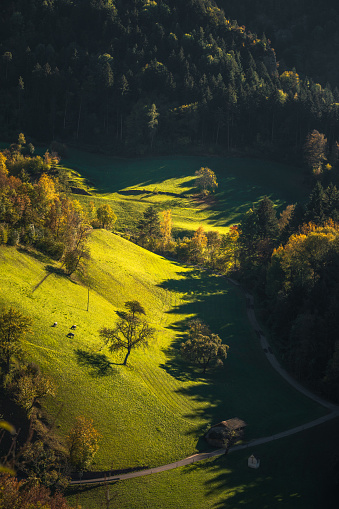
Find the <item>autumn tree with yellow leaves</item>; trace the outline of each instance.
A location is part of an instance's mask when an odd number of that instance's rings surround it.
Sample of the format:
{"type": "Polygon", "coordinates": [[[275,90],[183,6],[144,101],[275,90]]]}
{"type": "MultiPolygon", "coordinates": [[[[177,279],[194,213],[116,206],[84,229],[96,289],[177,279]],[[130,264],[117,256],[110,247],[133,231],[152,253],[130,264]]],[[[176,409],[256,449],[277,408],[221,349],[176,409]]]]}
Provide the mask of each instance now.
{"type": "Polygon", "coordinates": [[[93,420],[80,415],[76,420],[68,436],[68,441],[70,460],[73,466],[80,471],[87,469],[91,464],[99,448],[99,443],[100,433],[95,428],[93,424],[93,420]]]}
{"type": "Polygon", "coordinates": [[[172,214],[170,208],[169,210],[165,210],[161,212],[162,218],[163,218],[160,224],[161,238],[161,246],[164,251],[170,248],[172,243],[173,243],[172,234],[172,214]]]}
{"type": "Polygon", "coordinates": [[[314,129],[314,130],[307,135],[306,141],[304,147],[304,156],[306,163],[313,173],[314,175],[318,175],[322,173],[325,161],[327,160],[327,155],[328,147],[327,140],[324,134],[321,133],[314,129]]]}
{"type": "Polygon", "coordinates": [[[269,305],[270,318],[273,322],[289,369],[299,378],[325,383],[329,391],[333,392],[334,388],[333,368],[337,358],[337,333],[338,325],[337,312],[339,260],[339,225],[329,219],[324,225],[319,226],[309,223],[302,226],[299,233],[291,235],[286,244],[278,247],[273,252],[266,279],[266,293],[269,305]]]}
{"type": "MultiPolygon", "coordinates": [[[[88,257],[87,240],[91,230],[91,219],[78,200],[72,200],[63,192],[58,178],[48,173],[50,166],[57,165],[59,160],[55,154],[47,151],[44,158],[45,162],[38,156],[34,158],[22,155],[20,151],[17,147],[12,154],[10,151],[0,152],[0,243],[19,244],[31,245],[56,260],[62,260],[69,275],[79,268],[88,257]],[[40,164],[41,159],[41,166],[37,178],[35,163],[40,164]]],[[[14,146],[21,147],[25,144],[24,136],[20,133],[19,142],[14,146]]],[[[108,219],[114,222],[116,215],[108,219]]]]}
{"type": "Polygon", "coordinates": [[[195,172],[196,178],[197,186],[201,191],[204,196],[205,196],[211,192],[215,191],[218,185],[215,173],[211,169],[207,167],[202,167],[195,172]]]}

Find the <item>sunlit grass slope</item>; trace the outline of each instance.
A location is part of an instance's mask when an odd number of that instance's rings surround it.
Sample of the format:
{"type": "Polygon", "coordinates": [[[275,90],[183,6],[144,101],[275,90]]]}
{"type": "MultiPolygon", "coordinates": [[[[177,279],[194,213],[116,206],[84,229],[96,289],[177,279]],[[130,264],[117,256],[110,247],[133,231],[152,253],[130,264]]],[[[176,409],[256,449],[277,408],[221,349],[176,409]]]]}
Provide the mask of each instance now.
{"type": "MultiPolygon", "coordinates": [[[[339,446],[338,419],[321,426],[287,438],[243,451],[231,453],[216,459],[194,464],[174,470],[109,485],[110,509],[202,509],[237,509],[241,507],[256,509],[318,509],[322,508],[333,509],[338,507],[338,491],[336,481],[336,452],[339,446]],[[258,470],[248,469],[247,460],[252,453],[262,460],[258,470]]],[[[87,487],[71,490],[74,494],[68,498],[75,504],[76,499],[85,509],[98,509],[104,506],[107,494],[107,487],[87,487]]]]}
{"type": "Polygon", "coordinates": [[[106,231],[96,230],[91,237],[90,246],[92,257],[83,284],[46,270],[49,260],[7,247],[0,248],[0,272],[1,304],[14,305],[33,318],[33,334],[25,338],[24,345],[25,354],[53,376],[58,386],[58,397],[46,403],[51,416],[56,416],[62,434],[66,435],[77,415],[91,417],[103,437],[95,468],[122,468],[163,464],[186,456],[206,446],[200,438],[208,424],[236,416],[243,418],[248,423],[247,438],[267,435],[310,420],[323,413],[322,409],[289,387],[268,364],[246,319],[243,295],[223,278],[169,261],[106,231]],[[145,307],[148,319],[157,330],[156,338],[147,350],[132,352],[127,367],[121,365],[122,356],[110,356],[100,340],[98,330],[103,326],[113,326],[116,319],[116,310],[123,307],[124,302],[136,298],[145,307]],[[203,378],[198,370],[188,368],[177,355],[187,319],[199,316],[230,345],[230,353],[223,369],[210,372],[203,378]],[[74,339],[66,338],[72,323],[77,325],[74,339]],[[87,285],[89,289],[89,308],[87,312],[87,285]],[[58,322],[58,327],[52,327],[53,322],[58,322]]]}
{"type": "Polygon", "coordinates": [[[173,225],[177,231],[193,231],[203,224],[206,230],[218,229],[220,233],[226,232],[230,224],[239,222],[242,214],[265,195],[269,196],[279,207],[305,199],[310,190],[305,186],[301,169],[273,162],[247,158],[200,156],[180,156],[132,159],[122,159],[71,150],[68,158],[62,162],[74,170],[70,175],[75,184],[86,188],[93,196],[81,197],[82,201],[93,200],[99,204],[103,201],[110,202],[118,217],[117,227],[133,226],[147,206],[151,204],[161,209],[172,209],[173,225]],[[212,202],[208,204],[199,203],[193,196],[196,192],[195,173],[201,166],[208,166],[216,173],[219,186],[212,202]]]}

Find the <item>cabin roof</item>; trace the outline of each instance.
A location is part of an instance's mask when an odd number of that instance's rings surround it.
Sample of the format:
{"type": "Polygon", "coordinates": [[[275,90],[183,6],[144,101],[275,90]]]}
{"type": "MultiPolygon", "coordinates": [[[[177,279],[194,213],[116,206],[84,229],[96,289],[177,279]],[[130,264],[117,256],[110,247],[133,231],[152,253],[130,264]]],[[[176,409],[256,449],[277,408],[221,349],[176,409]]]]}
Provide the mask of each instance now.
{"type": "Polygon", "coordinates": [[[245,421],[236,417],[228,420],[222,421],[219,423],[212,426],[211,428],[219,427],[223,427],[230,431],[235,431],[244,428],[246,425],[245,421]]]}

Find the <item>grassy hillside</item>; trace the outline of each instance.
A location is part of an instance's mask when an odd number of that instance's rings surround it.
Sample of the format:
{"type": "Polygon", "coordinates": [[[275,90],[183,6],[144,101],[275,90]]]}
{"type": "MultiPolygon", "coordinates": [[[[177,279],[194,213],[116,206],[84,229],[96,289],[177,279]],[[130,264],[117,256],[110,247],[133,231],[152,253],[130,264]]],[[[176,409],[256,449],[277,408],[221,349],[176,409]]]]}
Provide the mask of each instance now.
{"type": "MultiPolygon", "coordinates": [[[[58,386],[57,398],[46,401],[47,411],[56,421],[60,434],[65,438],[77,415],[91,417],[102,436],[93,470],[146,467],[165,464],[206,448],[202,435],[210,424],[237,416],[247,421],[245,440],[265,436],[305,423],[325,413],[324,409],[293,390],[269,365],[247,320],[244,297],[241,291],[222,277],[165,259],[106,231],[94,230],[90,240],[91,259],[82,280],[72,280],[60,274],[54,262],[39,254],[4,246],[0,248],[0,305],[12,305],[33,318],[33,333],[23,341],[25,356],[37,363],[54,378],[58,386]],[[123,355],[111,355],[103,346],[98,333],[100,327],[114,325],[117,310],[131,299],[138,299],[145,308],[148,319],[157,330],[156,338],[147,350],[132,352],[127,366],[122,366],[123,355]],[[209,371],[203,378],[200,371],[185,365],[178,353],[187,321],[193,317],[200,317],[231,347],[223,369],[209,371]],[[74,339],[66,338],[72,323],[77,325],[74,339]]],[[[160,209],[171,208],[177,232],[193,232],[201,223],[206,228],[226,232],[230,224],[238,222],[242,213],[266,194],[280,207],[304,198],[309,193],[299,170],[274,163],[239,158],[183,157],[146,158],[140,161],[119,159],[71,151],[66,163],[75,186],[84,187],[92,196],[77,196],[81,201],[110,202],[118,216],[117,227],[133,226],[150,202],[160,209]],[[202,166],[208,166],[216,172],[220,187],[208,206],[195,200],[194,172],[202,166]]],[[[302,464],[289,475],[286,461],[282,470],[274,470],[275,455],[284,452],[283,445],[267,445],[269,472],[247,473],[245,453],[168,473],[118,484],[111,491],[115,498],[112,507],[126,508],[161,507],[223,507],[226,502],[233,508],[244,499],[256,505],[264,489],[273,508],[281,499],[291,501],[279,488],[281,481],[271,481],[270,472],[286,477],[286,486],[294,486],[301,482],[302,464]]],[[[87,509],[98,509],[103,495],[100,489],[92,488],[81,495],[82,506],[87,509]]],[[[295,465],[304,448],[298,438],[291,439],[295,465]]],[[[312,479],[303,484],[295,499],[298,504],[312,479]]]]}
{"type": "Polygon", "coordinates": [[[92,256],[85,282],[90,286],[89,312],[87,310],[87,287],[46,269],[51,262],[40,256],[2,246],[0,253],[0,272],[1,304],[14,305],[33,318],[33,335],[25,337],[24,348],[26,355],[54,377],[58,386],[57,399],[46,402],[49,411],[54,417],[60,411],[57,421],[62,435],[66,435],[77,415],[91,416],[102,435],[101,445],[94,469],[122,468],[163,464],[185,456],[206,446],[200,438],[207,425],[238,415],[248,423],[247,438],[262,436],[286,429],[321,415],[323,410],[290,388],[268,365],[246,320],[243,295],[223,278],[166,260],[105,231],[94,231],[90,244],[92,256]],[[157,338],[147,351],[132,352],[128,367],[121,366],[122,359],[119,355],[111,356],[103,348],[98,333],[100,326],[112,326],[116,318],[115,311],[131,298],[136,298],[145,306],[148,318],[157,329],[157,338]],[[223,369],[209,373],[202,379],[200,372],[186,367],[176,354],[187,319],[194,316],[202,317],[230,346],[230,353],[223,369]],[[69,340],[66,336],[72,323],[77,325],[75,337],[69,340]],[[50,327],[56,320],[58,327],[50,327]]]}
{"type": "MultiPolygon", "coordinates": [[[[294,436],[254,448],[170,471],[121,482],[109,485],[110,509],[175,509],[184,507],[188,509],[235,509],[241,507],[256,509],[319,509],[325,506],[329,509],[337,508],[338,501],[338,487],[335,482],[337,460],[334,451],[339,447],[338,420],[334,420],[319,427],[294,436]],[[259,470],[248,469],[247,460],[252,453],[261,459],[259,470]]],[[[77,500],[84,509],[95,509],[103,507],[108,488],[88,486],[70,490],[73,503],[77,500]]]]}
{"type": "Polygon", "coordinates": [[[239,222],[242,214],[265,195],[269,195],[279,208],[304,199],[310,191],[304,181],[301,169],[272,162],[246,158],[199,156],[181,156],[134,159],[122,159],[72,150],[64,161],[65,166],[73,169],[69,176],[76,186],[84,187],[92,196],[79,198],[84,202],[92,200],[98,204],[104,201],[110,203],[118,217],[116,228],[133,227],[146,207],[151,204],[157,206],[160,210],[172,208],[173,226],[176,231],[192,232],[202,225],[208,230],[216,229],[221,233],[225,233],[231,224],[239,222]],[[219,187],[210,203],[199,203],[194,196],[197,191],[195,184],[195,171],[202,166],[208,166],[216,173],[219,187]]]}

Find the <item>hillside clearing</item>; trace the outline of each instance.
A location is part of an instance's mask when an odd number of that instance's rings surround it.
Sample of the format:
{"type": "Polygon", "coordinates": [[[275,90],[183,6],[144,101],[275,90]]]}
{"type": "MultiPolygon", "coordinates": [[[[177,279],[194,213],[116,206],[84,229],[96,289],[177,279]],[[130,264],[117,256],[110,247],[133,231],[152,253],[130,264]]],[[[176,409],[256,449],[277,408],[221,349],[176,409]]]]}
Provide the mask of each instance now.
{"type": "Polygon", "coordinates": [[[103,436],[94,469],[145,467],[167,463],[207,448],[201,436],[208,425],[238,415],[247,422],[246,438],[265,436],[311,420],[323,414],[324,410],[289,387],[269,366],[246,319],[244,297],[222,277],[167,260],[106,231],[97,230],[92,233],[90,244],[92,257],[84,281],[90,288],[89,312],[87,312],[87,287],[53,272],[33,291],[46,274],[46,262],[42,257],[6,247],[0,250],[1,263],[0,284],[3,304],[15,306],[34,319],[34,333],[23,342],[26,355],[54,377],[58,386],[57,399],[46,402],[48,410],[53,417],[61,410],[58,422],[60,433],[65,436],[77,415],[90,416],[103,436]],[[113,325],[116,316],[115,311],[122,308],[124,302],[136,298],[145,306],[148,319],[157,330],[157,339],[146,351],[140,350],[132,353],[127,367],[121,366],[121,355],[111,356],[102,346],[98,333],[100,327],[113,325]],[[177,354],[188,319],[196,316],[204,320],[231,348],[223,369],[208,371],[204,378],[201,372],[186,365],[177,354]],[[73,339],[65,338],[72,324],[78,325],[73,339]],[[58,327],[50,327],[56,320],[58,327]]]}
{"type": "Polygon", "coordinates": [[[326,508],[333,509],[337,506],[337,490],[333,488],[335,480],[336,451],[339,445],[338,426],[338,418],[311,430],[271,443],[173,470],[139,478],[114,483],[102,487],[89,486],[69,488],[69,500],[74,503],[76,499],[85,509],[98,509],[105,499],[108,492],[111,499],[110,509],[176,509],[180,507],[191,509],[235,509],[242,506],[254,509],[304,509],[308,507],[317,508],[323,507],[326,499],[326,508]],[[247,459],[252,454],[260,458],[260,467],[257,471],[247,467],[247,459]]]}
{"type": "Polygon", "coordinates": [[[151,204],[160,210],[172,209],[174,231],[181,234],[194,232],[201,224],[207,230],[217,230],[221,233],[226,233],[230,225],[239,222],[241,215],[261,199],[264,195],[268,195],[280,209],[289,204],[304,200],[309,191],[305,185],[301,169],[273,162],[247,158],[204,156],[174,156],[133,159],[124,159],[72,150],[63,162],[67,167],[74,169],[68,173],[72,181],[76,185],[84,188],[91,196],[75,196],[84,204],[92,200],[97,203],[109,202],[118,216],[117,229],[133,228],[144,210],[151,204]],[[199,205],[194,196],[197,192],[194,173],[202,166],[209,166],[216,174],[219,185],[212,203],[199,205]]]}

